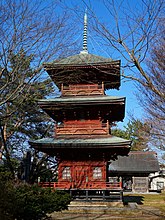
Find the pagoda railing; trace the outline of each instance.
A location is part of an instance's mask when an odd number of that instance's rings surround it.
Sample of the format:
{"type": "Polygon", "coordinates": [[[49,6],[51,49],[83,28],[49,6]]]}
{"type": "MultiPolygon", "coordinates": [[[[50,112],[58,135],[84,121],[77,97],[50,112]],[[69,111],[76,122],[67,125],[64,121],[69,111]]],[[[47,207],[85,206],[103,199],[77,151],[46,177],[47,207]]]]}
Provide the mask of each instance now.
{"type": "Polygon", "coordinates": [[[109,134],[109,124],[108,122],[106,123],[99,123],[101,124],[93,123],[82,123],[64,124],[56,125],[56,130],[55,128],[56,135],[65,135],[69,134],[76,135],[80,135],[84,134],[91,135],[96,135],[100,134],[101,135],[105,135],[109,134]]]}
{"type": "Polygon", "coordinates": [[[92,95],[102,95],[106,94],[104,92],[104,83],[100,84],[80,84],[65,86],[62,84],[61,86],[61,90],[62,96],[75,96],[92,95]]]}
{"type": "MultiPolygon", "coordinates": [[[[118,182],[114,183],[99,181],[100,182],[88,182],[84,185],[82,185],[84,186],[79,188],[82,189],[111,189],[115,190],[115,189],[117,190],[122,189],[122,182],[118,182]]],[[[75,188],[74,183],[65,181],[63,182],[42,182],[38,183],[38,185],[44,188],[48,188],[61,189],[76,189],[76,186],[75,188]]]]}

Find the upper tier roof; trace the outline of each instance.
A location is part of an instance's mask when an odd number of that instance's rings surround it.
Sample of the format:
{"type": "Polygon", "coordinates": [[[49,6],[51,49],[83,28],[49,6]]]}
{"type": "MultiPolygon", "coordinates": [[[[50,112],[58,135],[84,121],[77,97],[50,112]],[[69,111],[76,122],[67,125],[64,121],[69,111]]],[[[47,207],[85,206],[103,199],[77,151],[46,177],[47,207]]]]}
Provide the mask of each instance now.
{"type": "Polygon", "coordinates": [[[79,53],[79,54],[67,57],[67,58],[60,59],[49,63],[45,63],[43,64],[45,68],[52,67],[58,68],[56,67],[59,66],[64,65],[69,66],[79,66],[90,65],[107,64],[112,64],[113,62],[117,62],[119,61],[114,61],[110,58],[106,58],[101,56],[93,55],[95,54],[83,53],[79,53]]]}
{"type": "Polygon", "coordinates": [[[114,61],[110,58],[106,58],[101,56],[97,56],[92,54],[86,53],[81,53],[76,55],[61,59],[53,61],[54,62],[44,63],[43,65],[45,69],[48,73],[52,79],[59,88],[62,83],[68,84],[99,83],[104,82],[105,86],[105,89],[113,89],[111,88],[119,89],[120,85],[120,60],[114,61]]]}

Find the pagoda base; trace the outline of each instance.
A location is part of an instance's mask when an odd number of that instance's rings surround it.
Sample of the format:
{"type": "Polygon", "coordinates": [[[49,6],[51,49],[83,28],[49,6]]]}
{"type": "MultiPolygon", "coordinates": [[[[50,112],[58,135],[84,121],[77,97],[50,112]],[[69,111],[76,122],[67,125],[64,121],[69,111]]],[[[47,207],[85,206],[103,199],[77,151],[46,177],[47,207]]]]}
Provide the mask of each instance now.
{"type": "Polygon", "coordinates": [[[70,189],[69,192],[71,196],[74,201],[78,201],[83,202],[83,201],[88,202],[97,202],[101,201],[108,202],[122,202],[123,200],[123,191],[122,189],[118,190],[100,189],[70,189]]]}
{"type": "Polygon", "coordinates": [[[103,211],[103,213],[107,212],[110,208],[119,208],[124,207],[124,205],[122,201],[114,201],[110,202],[106,201],[100,201],[92,202],[80,201],[80,202],[75,200],[74,201],[70,201],[72,202],[68,205],[68,210],[76,213],[77,212],[82,213],[80,212],[89,211],[90,213],[94,212],[95,213],[99,212],[97,213],[102,213],[103,211]]]}

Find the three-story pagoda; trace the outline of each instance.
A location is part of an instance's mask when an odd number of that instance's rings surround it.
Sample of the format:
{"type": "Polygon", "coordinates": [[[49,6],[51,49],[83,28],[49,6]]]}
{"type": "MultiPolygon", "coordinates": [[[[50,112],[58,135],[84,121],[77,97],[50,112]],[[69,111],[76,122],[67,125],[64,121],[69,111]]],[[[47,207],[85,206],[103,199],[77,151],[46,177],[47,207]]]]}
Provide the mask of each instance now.
{"type": "Polygon", "coordinates": [[[120,60],[114,61],[112,59],[94,55],[88,53],[87,46],[87,17],[85,13],[84,22],[84,33],[83,50],[79,54],[62,59],[49,63],[44,63],[44,68],[61,92],[61,96],[53,99],[48,99],[38,100],[39,105],[56,123],[54,137],[50,138],[46,138],[34,141],[29,141],[32,147],[49,155],[55,156],[58,163],[58,182],[52,183],[43,183],[43,187],[48,185],[57,189],[68,190],[72,195],[77,196],[94,197],[100,193],[103,198],[109,197],[112,191],[116,190],[118,191],[122,190],[122,186],[120,182],[113,183],[108,176],[108,167],[111,160],[115,160],[118,155],[127,155],[130,149],[131,141],[116,137],[111,135],[111,128],[114,123],[124,119],[125,109],[125,97],[117,97],[105,95],[105,91],[111,89],[119,89],[120,85],[120,60]]]}

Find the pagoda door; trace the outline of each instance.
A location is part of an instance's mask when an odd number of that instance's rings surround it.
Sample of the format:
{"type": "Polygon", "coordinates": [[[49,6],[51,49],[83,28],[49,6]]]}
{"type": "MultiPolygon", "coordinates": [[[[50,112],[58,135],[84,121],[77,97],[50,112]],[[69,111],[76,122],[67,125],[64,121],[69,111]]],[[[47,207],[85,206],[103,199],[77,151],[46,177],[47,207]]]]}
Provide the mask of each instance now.
{"type": "Polygon", "coordinates": [[[88,180],[89,172],[89,168],[86,166],[75,166],[74,171],[74,175],[73,179],[75,188],[86,188],[86,184],[88,180]]]}

